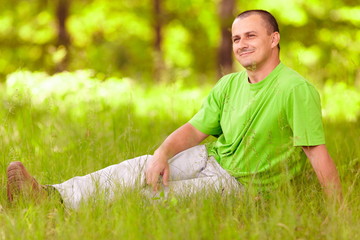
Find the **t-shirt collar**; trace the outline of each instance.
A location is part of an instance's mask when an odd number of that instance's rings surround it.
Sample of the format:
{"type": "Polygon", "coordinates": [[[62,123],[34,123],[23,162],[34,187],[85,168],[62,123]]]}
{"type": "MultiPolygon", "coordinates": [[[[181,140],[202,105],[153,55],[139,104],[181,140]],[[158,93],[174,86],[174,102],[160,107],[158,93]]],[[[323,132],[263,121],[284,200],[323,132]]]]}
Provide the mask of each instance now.
{"type": "Polygon", "coordinates": [[[257,83],[249,83],[247,74],[246,73],[246,78],[247,84],[249,84],[250,88],[250,89],[255,90],[259,89],[270,83],[274,79],[275,79],[278,74],[285,65],[281,62],[273,69],[273,71],[269,74],[264,79],[257,83]]]}

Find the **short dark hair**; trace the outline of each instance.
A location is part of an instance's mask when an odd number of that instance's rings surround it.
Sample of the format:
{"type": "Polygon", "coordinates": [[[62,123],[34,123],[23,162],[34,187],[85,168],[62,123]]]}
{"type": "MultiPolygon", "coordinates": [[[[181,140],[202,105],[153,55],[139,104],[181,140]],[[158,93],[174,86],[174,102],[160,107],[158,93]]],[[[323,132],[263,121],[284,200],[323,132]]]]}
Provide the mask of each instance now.
{"type": "MultiPolygon", "coordinates": [[[[264,10],[248,10],[239,14],[236,18],[236,19],[240,18],[244,18],[253,15],[260,15],[261,17],[264,21],[266,25],[268,33],[270,34],[274,32],[276,32],[280,33],[280,32],[277,21],[273,15],[269,12],[264,10]]],[[[280,46],[278,43],[278,47],[280,50],[280,46]]]]}

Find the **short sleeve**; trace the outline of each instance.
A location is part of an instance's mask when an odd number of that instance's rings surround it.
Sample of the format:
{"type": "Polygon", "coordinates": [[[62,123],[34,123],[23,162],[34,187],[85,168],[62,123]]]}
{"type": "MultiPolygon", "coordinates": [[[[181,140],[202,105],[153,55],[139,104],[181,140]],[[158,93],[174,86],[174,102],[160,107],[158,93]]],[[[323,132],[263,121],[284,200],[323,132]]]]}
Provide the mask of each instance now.
{"type": "Polygon", "coordinates": [[[222,134],[222,129],[220,123],[221,116],[223,103],[224,103],[224,99],[226,94],[227,81],[228,77],[223,77],[225,78],[220,79],[216,85],[210,92],[210,93],[205,100],[200,110],[193,117],[189,122],[192,125],[197,129],[202,132],[209,135],[218,136],[222,134]]]}
{"type": "Polygon", "coordinates": [[[307,82],[302,83],[294,87],[290,92],[287,105],[287,119],[290,126],[293,132],[293,146],[313,146],[323,144],[325,144],[325,140],[322,119],[320,98],[319,94],[313,86],[307,82]]]}

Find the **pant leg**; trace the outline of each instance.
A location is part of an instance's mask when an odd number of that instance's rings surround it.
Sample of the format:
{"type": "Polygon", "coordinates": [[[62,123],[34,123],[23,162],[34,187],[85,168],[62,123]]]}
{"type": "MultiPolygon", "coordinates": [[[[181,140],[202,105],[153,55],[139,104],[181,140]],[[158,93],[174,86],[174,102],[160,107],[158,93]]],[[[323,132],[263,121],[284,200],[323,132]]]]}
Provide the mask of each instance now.
{"type": "MultiPolygon", "coordinates": [[[[145,155],[137,158],[124,161],[118,164],[113,165],[87,175],[73,178],[60,184],[53,185],[60,193],[66,206],[72,208],[77,208],[81,202],[88,199],[98,193],[105,193],[108,200],[111,200],[114,196],[114,194],[119,187],[142,188],[147,195],[152,196],[153,193],[150,187],[145,188],[145,171],[146,165],[152,157],[151,155],[145,155]]],[[[232,182],[236,181],[223,169],[219,165],[213,157],[209,158],[205,146],[200,145],[181,152],[169,160],[170,172],[170,181],[166,193],[170,191],[176,192],[179,194],[187,192],[185,191],[194,192],[199,191],[205,187],[209,188],[218,189],[226,185],[228,181],[232,182]]]]}
{"type": "Polygon", "coordinates": [[[62,183],[53,185],[52,186],[58,190],[61,195],[64,202],[65,206],[74,209],[78,208],[80,203],[99,193],[105,193],[108,200],[111,200],[114,196],[114,194],[119,187],[130,187],[132,188],[144,186],[145,182],[145,174],[144,170],[147,160],[151,158],[151,155],[145,155],[124,161],[118,164],[112,165],[105,168],[84,176],[78,176],[70,179],[62,183]]]}
{"type": "Polygon", "coordinates": [[[176,181],[197,178],[201,172],[205,169],[207,163],[208,157],[207,148],[203,145],[199,145],[179,153],[169,160],[170,176],[169,181],[176,181]]]}
{"type": "MultiPolygon", "coordinates": [[[[146,164],[152,156],[150,155],[146,155],[125,161],[118,164],[113,165],[84,176],[78,176],[70,179],[62,183],[51,185],[58,190],[61,195],[66,207],[77,209],[81,201],[86,201],[91,197],[99,193],[105,193],[108,200],[111,200],[119,187],[140,188],[145,187],[145,172],[146,164]]],[[[196,146],[178,154],[169,160],[170,172],[170,181],[189,179],[195,178],[205,167],[207,158],[207,152],[205,146],[196,146]]],[[[147,191],[152,194],[150,190],[147,191]]]]}
{"type": "Polygon", "coordinates": [[[198,172],[198,174],[192,178],[175,180],[169,181],[169,186],[163,188],[165,196],[169,194],[180,196],[189,196],[198,192],[205,193],[214,193],[214,192],[227,194],[235,192],[240,192],[244,190],[244,187],[240,183],[218,164],[214,157],[207,157],[206,164],[202,170],[198,172]]]}

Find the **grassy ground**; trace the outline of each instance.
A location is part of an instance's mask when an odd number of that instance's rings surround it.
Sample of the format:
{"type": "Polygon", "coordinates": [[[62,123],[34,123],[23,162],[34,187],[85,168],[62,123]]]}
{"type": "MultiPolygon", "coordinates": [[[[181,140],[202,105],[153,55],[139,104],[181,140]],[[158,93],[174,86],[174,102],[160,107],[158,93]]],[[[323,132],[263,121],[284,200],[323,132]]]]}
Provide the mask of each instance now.
{"type": "Polygon", "coordinates": [[[359,138],[360,134],[359,122],[352,123],[340,122],[336,123],[326,122],[325,126],[329,150],[338,167],[342,180],[344,192],[344,200],[341,207],[325,201],[312,170],[307,172],[305,177],[284,188],[272,193],[268,199],[256,200],[254,195],[249,193],[224,197],[213,194],[207,197],[200,194],[193,197],[162,199],[150,202],[134,191],[124,191],[119,194],[115,202],[108,204],[100,199],[95,203],[89,202],[76,211],[68,211],[52,201],[39,205],[19,201],[16,205],[8,205],[6,198],[6,188],[5,169],[10,161],[22,161],[41,183],[58,183],[76,175],[82,175],[135,156],[151,153],[169,133],[186,121],[193,110],[187,115],[176,114],[172,109],[160,114],[138,115],[132,104],[126,104],[114,109],[104,109],[100,111],[88,112],[85,117],[77,119],[72,116],[55,111],[52,107],[45,109],[37,109],[28,102],[3,101],[4,107],[0,111],[2,124],[0,126],[0,161],[2,172],[0,176],[1,185],[0,204],[0,239],[360,239],[360,194],[359,190],[360,160],[359,138]]]}

